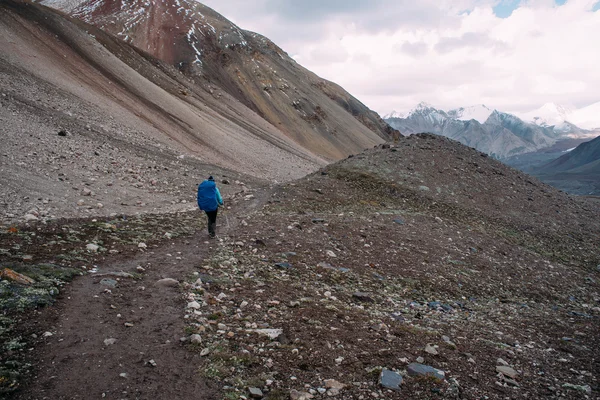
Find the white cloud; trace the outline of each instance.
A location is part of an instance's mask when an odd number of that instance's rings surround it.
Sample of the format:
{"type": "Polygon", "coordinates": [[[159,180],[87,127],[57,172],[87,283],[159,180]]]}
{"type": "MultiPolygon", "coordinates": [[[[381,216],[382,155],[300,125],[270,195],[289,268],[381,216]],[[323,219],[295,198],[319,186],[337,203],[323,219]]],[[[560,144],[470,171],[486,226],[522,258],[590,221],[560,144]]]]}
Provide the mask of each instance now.
{"type": "Polygon", "coordinates": [[[418,1],[408,0],[346,0],[299,2],[295,0],[262,0],[251,2],[236,0],[209,0],[204,2],[242,27],[264,34],[313,72],[342,86],[370,107],[383,114],[392,110],[407,111],[420,101],[426,101],[444,109],[480,103],[508,111],[528,111],[548,102],[571,104],[580,107],[600,101],[600,53],[597,49],[600,36],[600,11],[592,12],[598,0],[568,0],[563,6],[556,6],[554,0],[531,0],[523,2],[506,18],[497,18],[492,8],[499,0],[418,1]]]}

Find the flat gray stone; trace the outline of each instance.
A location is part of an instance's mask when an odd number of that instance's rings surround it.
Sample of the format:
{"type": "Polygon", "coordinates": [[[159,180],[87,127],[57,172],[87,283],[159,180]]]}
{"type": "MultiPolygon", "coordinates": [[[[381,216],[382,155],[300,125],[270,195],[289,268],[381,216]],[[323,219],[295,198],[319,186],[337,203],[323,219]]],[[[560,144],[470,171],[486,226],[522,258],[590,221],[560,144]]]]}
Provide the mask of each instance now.
{"type": "Polygon", "coordinates": [[[512,368],[508,366],[497,366],[496,369],[496,371],[502,373],[503,375],[508,377],[514,379],[517,377],[518,373],[512,368]]]}
{"type": "Polygon", "coordinates": [[[165,287],[178,287],[179,283],[177,280],[170,278],[159,279],[155,284],[156,286],[165,287]]]}
{"type": "Polygon", "coordinates": [[[400,391],[402,382],[403,379],[401,375],[393,371],[384,368],[381,372],[379,380],[379,384],[383,387],[391,390],[400,391]]]}
{"type": "Polygon", "coordinates": [[[263,397],[263,393],[262,393],[261,389],[253,387],[249,387],[248,390],[251,398],[254,398],[259,399],[263,397]]]}
{"type": "Polygon", "coordinates": [[[117,285],[117,281],[113,279],[105,278],[103,278],[100,282],[101,285],[106,286],[113,288],[115,288],[117,285]]]}
{"type": "Polygon", "coordinates": [[[410,363],[407,368],[408,375],[413,376],[432,376],[441,380],[445,379],[445,375],[444,371],[435,368],[430,366],[425,365],[418,363],[410,363]]]}

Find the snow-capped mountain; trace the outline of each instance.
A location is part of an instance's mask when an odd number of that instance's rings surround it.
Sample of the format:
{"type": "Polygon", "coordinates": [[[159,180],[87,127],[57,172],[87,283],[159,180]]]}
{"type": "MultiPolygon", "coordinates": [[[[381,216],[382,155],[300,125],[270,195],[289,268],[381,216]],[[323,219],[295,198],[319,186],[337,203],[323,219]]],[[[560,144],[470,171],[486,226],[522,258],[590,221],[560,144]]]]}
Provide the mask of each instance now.
{"type": "Polygon", "coordinates": [[[524,113],[513,113],[525,121],[534,123],[540,126],[554,126],[562,124],[565,121],[569,120],[569,116],[574,110],[574,108],[570,106],[560,105],[553,103],[546,103],[538,109],[524,113]]]}
{"type": "Polygon", "coordinates": [[[491,109],[483,105],[455,109],[447,112],[436,108],[426,103],[420,103],[404,118],[391,118],[385,119],[390,125],[405,134],[428,132],[439,134],[454,139],[500,159],[523,153],[532,152],[552,145],[561,138],[581,129],[573,125],[564,123],[557,129],[553,126],[543,126],[526,122],[514,115],[491,109]]]}
{"type": "Polygon", "coordinates": [[[540,126],[554,126],[556,129],[564,131],[568,129],[571,124],[587,130],[596,130],[600,129],[600,101],[578,110],[572,106],[560,105],[553,103],[547,103],[538,109],[524,113],[514,113],[525,121],[534,123],[540,126]]]}

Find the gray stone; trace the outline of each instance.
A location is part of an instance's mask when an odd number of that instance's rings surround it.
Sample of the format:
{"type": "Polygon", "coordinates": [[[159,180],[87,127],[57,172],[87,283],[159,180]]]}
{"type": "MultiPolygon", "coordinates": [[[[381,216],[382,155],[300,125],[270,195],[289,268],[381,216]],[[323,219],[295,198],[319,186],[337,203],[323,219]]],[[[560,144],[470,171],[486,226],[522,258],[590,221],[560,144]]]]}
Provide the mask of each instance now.
{"type": "Polygon", "coordinates": [[[591,394],[592,390],[590,386],[588,385],[575,385],[570,383],[566,383],[562,385],[563,388],[570,389],[582,392],[587,394],[591,394]]]}
{"type": "Polygon", "coordinates": [[[259,399],[263,397],[263,393],[262,393],[261,389],[253,387],[249,387],[248,390],[251,398],[255,398],[259,399]]]}
{"type": "Polygon", "coordinates": [[[292,267],[292,265],[290,263],[286,262],[279,262],[281,263],[276,263],[275,266],[276,267],[280,269],[291,269],[292,267]]]}
{"type": "Polygon", "coordinates": [[[384,368],[381,372],[379,380],[379,384],[385,388],[393,390],[399,391],[403,379],[401,375],[393,371],[384,368]]]}
{"type": "Polygon", "coordinates": [[[105,278],[103,278],[100,282],[101,285],[107,286],[113,288],[115,288],[117,285],[117,281],[113,279],[105,278]]]}
{"type": "Polygon", "coordinates": [[[400,225],[404,225],[404,221],[401,219],[394,219],[393,222],[400,225]]]}
{"type": "Polygon", "coordinates": [[[432,376],[436,378],[441,380],[445,379],[445,375],[444,371],[435,368],[430,366],[425,365],[418,363],[410,363],[407,368],[408,375],[413,376],[432,376]]]}
{"type": "Polygon", "coordinates": [[[508,366],[497,366],[496,369],[496,371],[510,378],[514,379],[517,377],[518,373],[512,368],[508,366]]]}
{"type": "Polygon", "coordinates": [[[166,287],[176,287],[180,284],[179,283],[177,280],[170,278],[159,279],[155,284],[155,286],[166,287]]]}
{"type": "Polygon", "coordinates": [[[117,339],[113,338],[109,338],[104,340],[104,344],[105,346],[114,345],[117,341],[117,339]]]}
{"type": "Polygon", "coordinates": [[[193,344],[200,344],[202,341],[202,339],[200,335],[198,334],[192,334],[190,337],[190,342],[193,344]]]}

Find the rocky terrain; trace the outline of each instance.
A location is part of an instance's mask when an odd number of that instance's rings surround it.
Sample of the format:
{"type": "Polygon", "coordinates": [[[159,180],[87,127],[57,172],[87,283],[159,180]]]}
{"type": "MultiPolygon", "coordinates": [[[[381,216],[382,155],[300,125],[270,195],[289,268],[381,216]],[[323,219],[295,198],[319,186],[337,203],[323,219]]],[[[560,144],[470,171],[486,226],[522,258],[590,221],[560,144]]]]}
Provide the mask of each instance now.
{"type": "MultiPolygon", "coordinates": [[[[297,94],[300,103],[312,104],[323,112],[313,119],[303,108],[288,104],[302,123],[294,119],[281,124],[266,117],[266,112],[236,98],[243,90],[236,89],[233,96],[210,76],[186,74],[176,66],[170,65],[112,35],[76,19],[71,19],[50,8],[28,2],[10,0],[0,3],[0,117],[3,145],[0,152],[0,201],[3,205],[0,218],[12,221],[37,218],[183,210],[193,201],[194,189],[200,180],[210,174],[233,181],[285,181],[299,178],[327,163],[382,142],[390,128],[380,120],[370,122],[374,114],[343,90],[328,82],[322,81],[287,58],[284,62],[296,71],[305,71],[296,77],[289,75],[285,83],[292,94],[298,84],[320,89],[297,94]],[[337,104],[332,98],[347,100],[347,110],[337,104]],[[330,132],[322,131],[321,125],[330,127],[330,132]],[[294,128],[293,135],[285,129],[294,128]]],[[[249,62],[241,59],[227,62],[228,69],[249,62]]],[[[260,55],[264,63],[279,54],[271,52],[260,55]]],[[[222,25],[228,22],[218,15],[222,25]]]]}
{"type": "MultiPolygon", "coordinates": [[[[219,218],[218,240],[208,241],[200,218],[193,213],[127,218],[121,217],[2,227],[1,262],[19,272],[39,278],[42,273],[76,271],[86,274],[65,287],[55,286],[68,278],[54,278],[52,288],[60,291],[57,306],[35,312],[21,324],[6,324],[6,318],[20,318],[5,310],[4,365],[15,366],[2,382],[20,398],[135,398],[166,397],[220,399],[317,399],[542,398],[590,399],[598,397],[598,359],[600,303],[599,203],[563,193],[452,140],[433,135],[411,135],[328,166],[300,180],[276,186],[255,186],[230,192],[225,200],[228,208],[219,218]]],[[[6,290],[17,290],[18,284],[3,280],[3,305],[7,310],[6,290]]],[[[31,293],[22,293],[21,309],[31,309],[31,293]]],[[[50,284],[42,279],[33,285],[50,284]]]]}

